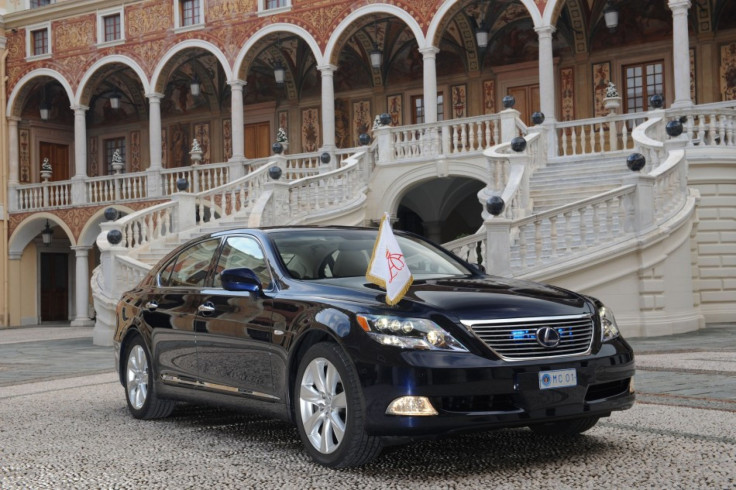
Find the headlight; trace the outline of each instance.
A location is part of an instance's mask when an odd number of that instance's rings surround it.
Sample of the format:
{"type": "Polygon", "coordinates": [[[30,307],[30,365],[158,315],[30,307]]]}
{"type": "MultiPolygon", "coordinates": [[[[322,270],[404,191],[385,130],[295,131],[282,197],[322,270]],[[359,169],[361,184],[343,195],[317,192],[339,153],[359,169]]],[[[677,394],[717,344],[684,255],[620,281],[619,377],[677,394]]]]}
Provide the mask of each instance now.
{"type": "Polygon", "coordinates": [[[601,340],[604,342],[611,340],[621,335],[612,311],[604,306],[599,307],[599,314],[601,321],[601,340]]]}
{"type": "Polygon", "coordinates": [[[368,336],[379,343],[408,349],[458,351],[466,351],[468,350],[446,331],[430,320],[418,318],[407,318],[378,315],[357,315],[358,324],[367,332],[368,336]]]}

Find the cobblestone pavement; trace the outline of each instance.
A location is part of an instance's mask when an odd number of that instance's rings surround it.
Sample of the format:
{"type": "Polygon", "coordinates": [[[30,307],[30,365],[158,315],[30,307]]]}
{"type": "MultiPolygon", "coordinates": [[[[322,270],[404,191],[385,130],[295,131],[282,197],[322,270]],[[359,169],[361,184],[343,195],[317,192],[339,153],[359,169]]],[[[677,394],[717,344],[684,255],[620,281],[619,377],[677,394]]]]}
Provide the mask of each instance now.
{"type": "Polygon", "coordinates": [[[615,413],[581,437],[570,439],[541,438],[524,429],[481,432],[386,449],[375,462],[362,468],[334,471],[313,464],[304,454],[296,429],[288,424],[248,414],[182,405],[167,420],[139,421],[130,417],[111,365],[112,349],[92,346],[89,329],[60,328],[0,330],[0,488],[424,488],[652,488],[717,489],[736,488],[736,325],[721,325],[678,336],[631,340],[637,354],[637,404],[629,411],[615,413]]]}

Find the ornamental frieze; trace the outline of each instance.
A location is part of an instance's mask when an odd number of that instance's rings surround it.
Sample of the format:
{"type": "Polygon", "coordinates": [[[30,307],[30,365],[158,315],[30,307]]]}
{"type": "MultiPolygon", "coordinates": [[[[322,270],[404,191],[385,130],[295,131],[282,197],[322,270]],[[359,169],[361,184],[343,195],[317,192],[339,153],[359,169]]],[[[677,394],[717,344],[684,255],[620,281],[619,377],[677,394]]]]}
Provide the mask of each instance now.
{"type": "Polygon", "coordinates": [[[236,17],[242,18],[244,14],[251,12],[255,13],[257,10],[257,0],[211,0],[208,2],[207,17],[208,22],[214,22],[225,19],[236,17]]]}
{"type": "Polygon", "coordinates": [[[160,0],[157,2],[145,2],[139,5],[131,6],[126,9],[127,15],[127,33],[126,38],[131,39],[137,37],[155,34],[162,34],[172,26],[173,13],[172,12],[172,2],[160,0]]]}
{"type": "Polygon", "coordinates": [[[78,20],[72,21],[69,20],[53,24],[54,28],[54,33],[53,37],[54,41],[53,53],[62,53],[82,49],[87,49],[95,43],[96,34],[95,29],[95,17],[89,16],[78,20]]]}
{"type": "Polygon", "coordinates": [[[163,41],[165,40],[156,40],[138,44],[126,46],[126,51],[129,51],[134,58],[138,60],[145,72],[149,74],[153,72],[157,64],[158,63],[168,47],[168,44],[163,41]]]}
{"type": "MultiPolygon", "coordinates": [[[[112,206],[112,204],[101,206],[92,206],[55,210],[51,213],[68,226],[72,233],[74,241],[78,241],[82,231],[89,221],[98,211],[112,206]]],[[[27,212],[25,213],[14,213],[9,215],[9,237],[11,237],[18,226],[31,216],[38,214],[37,212],[27,212]]],[[[150,201],[144,201],[125,203],[125,207],[136,211],[157,205],[169,201],[165,200],[154,200],[150,201]]]]}

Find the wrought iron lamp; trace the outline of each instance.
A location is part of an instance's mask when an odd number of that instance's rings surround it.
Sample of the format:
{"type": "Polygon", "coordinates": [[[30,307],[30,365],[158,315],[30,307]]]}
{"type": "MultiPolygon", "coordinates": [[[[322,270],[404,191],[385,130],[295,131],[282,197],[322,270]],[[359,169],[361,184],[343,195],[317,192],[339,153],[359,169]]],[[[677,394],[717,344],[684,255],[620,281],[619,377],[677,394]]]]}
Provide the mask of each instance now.
{"type": "Polygon", "coordinates": [[[43,244],[47,247],[51,245],[53,234],[53,230],[50,228],[49,223],[47,218],[45,227],[41,233],[42,237],[42,240],[43,244]]]}

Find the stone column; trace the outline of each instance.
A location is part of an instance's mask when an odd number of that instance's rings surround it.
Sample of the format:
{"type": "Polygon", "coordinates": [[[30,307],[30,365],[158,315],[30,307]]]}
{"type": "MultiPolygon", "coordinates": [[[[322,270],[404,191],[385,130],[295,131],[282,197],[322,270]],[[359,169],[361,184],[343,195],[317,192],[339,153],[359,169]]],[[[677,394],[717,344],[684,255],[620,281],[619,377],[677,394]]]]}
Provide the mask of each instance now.
{"type": "Polygon", "coordinates": [[[88,261],[88,257],[89,247],[79,246],[71,247],[75,252],[76,261],[75,292],[75,318],[71,323],[72,326],[80,326],[91,327],[95,324],[89,317],[89,291],[90,283],[88,261]]]}
{"type": "Polygon", "coordinates": [[[75,118],[74,130],[75,148],[75,173],[74,177],[79,178],[86,178],[87,153],[86,149],[87,145],[86,126],[86,111],[90,108],[85,106],[75,106],[71,108],[74,110],[75,118]]]}
{"type": "Polygon", "coordinates": [[[690,59],[689,42],[688,19],[688,10],[691,5],[690,0],[669,0],[668,5],[672,11],[673,19],[673,64],[675,88],[675,100],[671,107],[688,107],[692,106],[692,101],[690,91],[690,59]]]}
{"type": "Polygon", "coordinates": [[[20,163],[19,158],[19,142],[18,123],[21,118],[13,117],[8,117],[8,126],[9,162],[8,185],[18,185],[18,176],[20,163]]]}
{"type": "Polygon", "coordinates": [[[323,141],[322,150],[331,154],[334,161],[334,153],[336,149],[335,128],[335,108],[334,85],[334,73],[337,67],[333,65],[328,64],[317,67],[321,71],[322,87],[322,129],[323,141]]]}
{"type": "Polygon", "coordinates": [[[232,95],[231,100],[231,124],[232,156],[229,161],[232,162],[243,162],[245,158],[244,150],[245,146],[244,139],[244,114],[243,91],[246,82],[239,80],[232,80],[227,82],[230,86],[232,95]]]}
{"type": "Polygon", "coordinates": [[[535,28],[539,39],[539,68],[540,90],[540,110],[545,116],[543,127],[547,135],[546,140],[546,150],[548,155],[557,155],[557,143],[556,132],[554,129],[556,118],[556,91],[552,36],[555,31],[554,26],[544,26],[535,28]]]}
{"type": "Polygon", "coordinates": [[[436,64],[436,55],[440,50],[433,46],[429,47],[421,48],[419,50],[423,57],[423,76],[424,98],[424,105],[425,123],[436,123],[438,115],[437,112],[437,87],[436,64]]]}
{"type": "Polygon", "coordinates": [[[552,42],[552,35],[556,29],[552,26],[535,27],[539,40],[539,64],[540,106],[539,110],[545,114],[545,124],[555,120],[556,113],[555,100],[556,102],[555,79],[554,64],[552,42]]]}
{"type": "Polygon", "coordinates": [[[147,180],[147,191],[149,197],[155,197],[159,196],[163,193],[161,184],[162,180],[161,174],[162,166],[162,136],[161,113],[160,104],[164,94],[156,93],[145,94],[149,101],[149,153],[150,157],[147,180]]]}
{"type": "Polygon", "coordinates": [[[148,170],[155,171],[160,171],[162,168],[162,136],[161,115],[160,104],[164,94],[154,93],[145,95],[149,100],[149,142],[150,160],[148,170]]]}
{"type": "Polygon", "coordinates": [[[74,110],[74,134],[75,172],[72,181],[72,203],[76,205],[86,204],[86,194],[85,190],[87,174],[86,175],[87,154],[86,113],[89,107],[79,105],[70,107],[74,110]]]}

